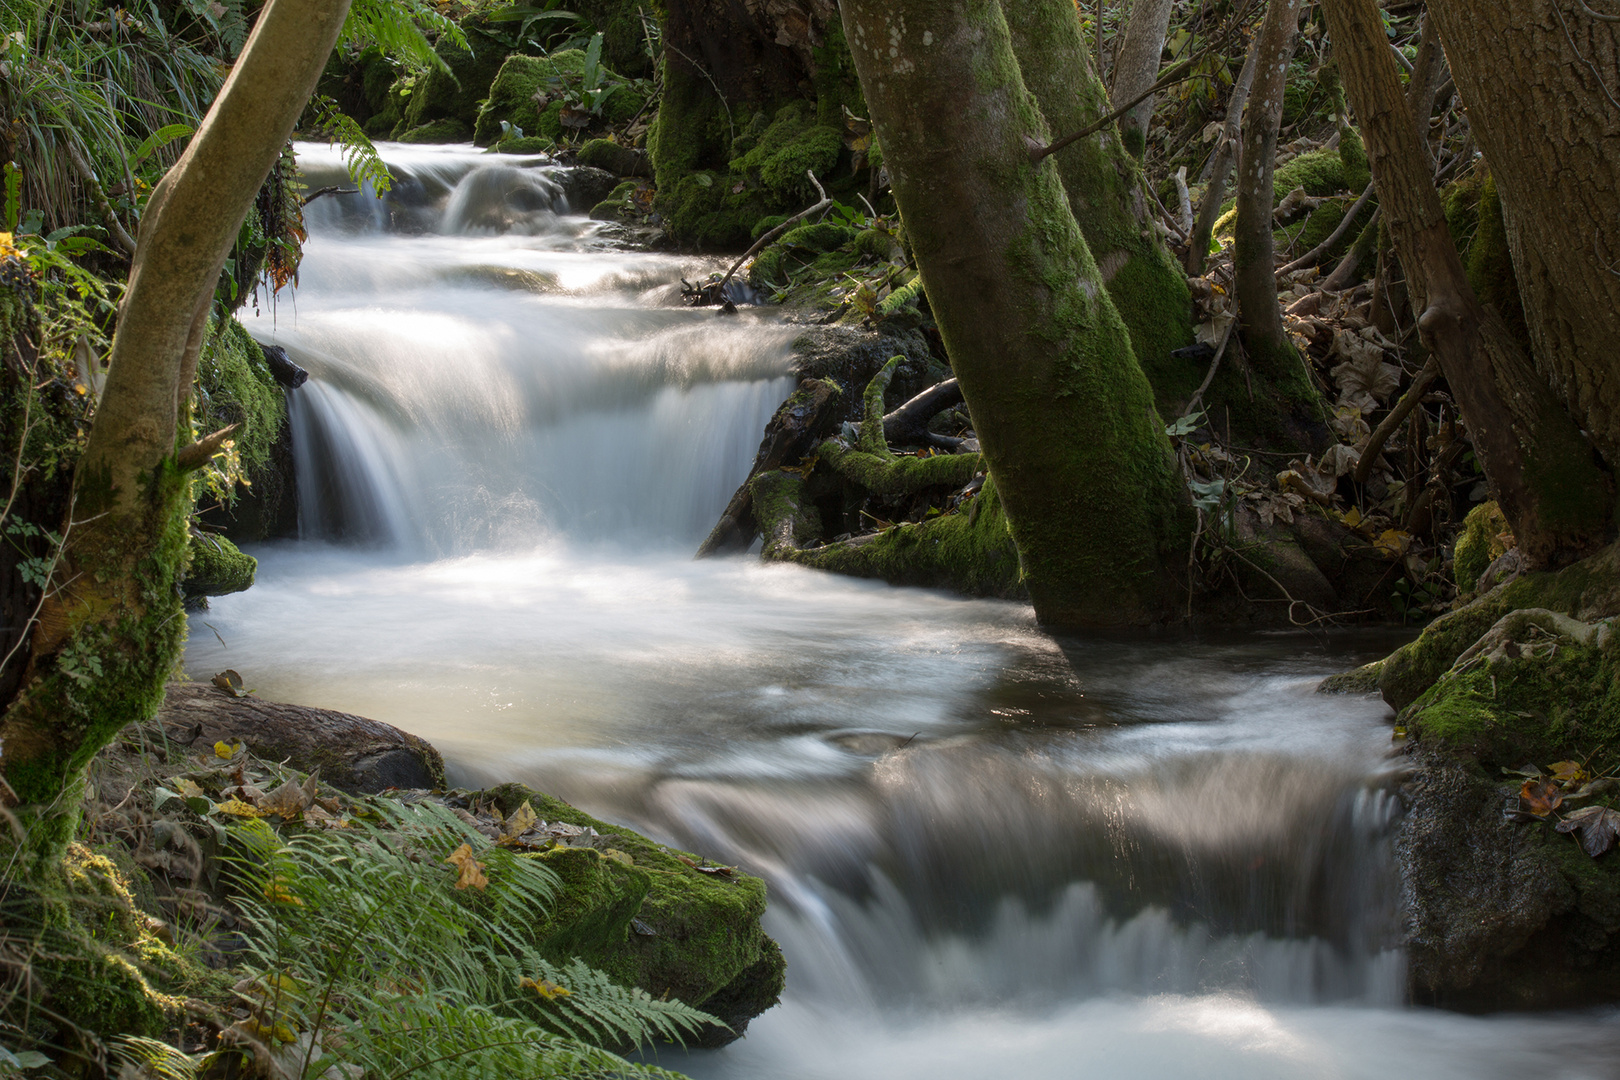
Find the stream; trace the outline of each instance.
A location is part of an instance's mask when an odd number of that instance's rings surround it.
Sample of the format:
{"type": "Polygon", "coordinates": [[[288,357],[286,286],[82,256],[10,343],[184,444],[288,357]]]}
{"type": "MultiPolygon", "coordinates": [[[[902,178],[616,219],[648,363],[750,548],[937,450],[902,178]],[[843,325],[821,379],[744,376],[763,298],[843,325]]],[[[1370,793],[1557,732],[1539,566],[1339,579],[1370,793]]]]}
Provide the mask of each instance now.
{"type": "MultiPolygon", "coordinates": [[[[442,750],[454,784],[523,780],[603,817],[766,878],[772,899],[765,924],[789,959],[786,995],[722,1051],[649,1050],[645,1058],[702,1080],[1159,1078],[1620,1077],[1620,1012],[1476,1017],[1406,1007],[1391,835],[1399,813],[1387,707],[1374,699],[1314,695],[1322,676],[1383,654],[1399,639],[1373,633],[1066,639],[1038,629],[1027,606],[884,586],[739,558],[690,558],[748,468],[765,423],[789,389],[792,329],[767,308],[744,307],[735,319],[679,305],[679,286],[721,262],[618,249],[573,208],[544,160],[481,154],[468,148],[381,146],[398,179],[390,197],[326,196],[308,207],[309,239],[298,292],[246,321],[259,340],[282,345],[313,377],[290,395],[301,539],[257,545],[258,585],[193,616],[185,667],[197,679],[232,666],[264,697],[357,712],[422,735],[442,750]]],[[[345,178],[334,150],[299,146],[311,189],[345,178]]]]}

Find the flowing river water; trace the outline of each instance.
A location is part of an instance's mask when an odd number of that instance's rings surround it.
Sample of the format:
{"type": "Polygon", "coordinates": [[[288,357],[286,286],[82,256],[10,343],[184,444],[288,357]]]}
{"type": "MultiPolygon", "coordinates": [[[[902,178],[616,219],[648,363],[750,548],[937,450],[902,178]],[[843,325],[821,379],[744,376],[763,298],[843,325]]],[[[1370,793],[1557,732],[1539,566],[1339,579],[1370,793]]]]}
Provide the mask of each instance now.
{"type": "MultiPolygon", "coordinates": [[[[766,420],[790,388],[791,329],[765,308],[726,318],[679,306],[679,281],[713,268],[699,260],[617,249],[569,205],[555,173],[537,160],[401,146],[383,148],[399,179],[392,197],[328,196],[312,204],[301,288],[248,324],[259,339],[283,345],[313,378],[290,396],[302,537],[258,546],[259,584],[193,617],[186,665],[195,678],[234,666],[263,696],[359,712],[425,736],[443,751],[454,783],[524,780],[601,816],[765,877],[772,893],[767,925],[790,962],[785,999],[722,1051],[648,1053],[695,1077],[776,1080],[1155,1078],[1620,1077],[1620,1015],[1466,1016],[1406,1007],[1391,839],[1398,813],[1386,707],[1374,700],[1312,694],[1320,677],[1388,650],[1388,639],[1281,635],[1122,640],[1054,637],[1037,629],[1027,606],[894,588],[738,558],[693,562],[691,554],[746,471],[766,420]]],[[[333,151],[300,147],[311,188],[342,178],[333,151]]]]}

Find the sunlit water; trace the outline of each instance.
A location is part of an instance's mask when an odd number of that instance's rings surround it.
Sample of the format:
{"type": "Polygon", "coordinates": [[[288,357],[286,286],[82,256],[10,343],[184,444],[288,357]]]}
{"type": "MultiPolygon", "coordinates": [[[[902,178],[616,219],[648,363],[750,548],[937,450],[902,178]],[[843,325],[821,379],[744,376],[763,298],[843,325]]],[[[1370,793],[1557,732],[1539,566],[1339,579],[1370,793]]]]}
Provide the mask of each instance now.
{"type": "MultiPolygon", "coordinates": [[[[541,163],[454,150],[389,147],[401,181],[392,200],[329,196],[310,206],[312,234],[297,296],[251,324],[314,374],[291,398],[303,539],[260,546],[259,584],[194,617],[187,666],[198,677],[233,666],[264,696],[349,710],[397,724],[436,743],[459,784],[522,779],[596,813],[766,877],[773,897],[766,922],[790,960],[785,1000],[724,1051],[651,1055],[696,1077],[826,1080],[1144,1077],[1620,1077],[1620,1024],[1613,1015],[1473,1018],[1406,1008],[1389,842],[1398,811],[1385,707],[1373,700],[1313,695],[1319,677],[1388,646],[1373,638],[1057,639],[1036,628],[1027,607],[841,579],[742,558],[695,562],[689,557],[745,473],[767,417],[788,390],[791,329],[757,308],[733,319],[678,306],[678,283],[713,268],[702,261],[616,250],[567,205],[562,178],[541,163]]],[[[314,187],[338,179],[325,149],[304,148],[314,187]]]]}

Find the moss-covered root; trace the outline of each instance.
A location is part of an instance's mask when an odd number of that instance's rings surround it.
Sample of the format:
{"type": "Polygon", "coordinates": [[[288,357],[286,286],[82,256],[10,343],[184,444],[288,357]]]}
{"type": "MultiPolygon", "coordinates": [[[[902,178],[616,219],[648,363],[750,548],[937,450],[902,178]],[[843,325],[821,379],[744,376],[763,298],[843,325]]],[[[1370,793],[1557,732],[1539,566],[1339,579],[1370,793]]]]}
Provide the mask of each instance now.
{"type": "Polygon", "coordinates": [[[554,959],[581,958],[624,985],[640,987],[656,997],[671,996],[719,1017],[728,1027],[704,1032],[699,1045],[721,1045],[741,1035],[750,1019],[774,1005],[784,985],[785,962],[779,949],[761,928],[767,894],[764,881],[743,872],[701,872],[702,858],[667,848],[619,826],[599,821],[563,802],[519,784],[506,784],[485,792],[507,814],[527,802],[541,818],[595,829],[631,860],[626,864],[587,849],[557,849],[540,857],[563,878],[565,890],[557,908],[533,928],[537,948],[554,959]]]}
{"type": "Polygon", "coordinates": [[[1481,576],[1493,561],[1504,554],[1512,542],[1510,527],[1494,499],[1474,507],[1465,518],[1462,532],[1456,540],[1453,563],[1453,576],[1460,595],[1473,592],[1481,576]]]}
{"type": "Polygon", "coordinates": [[[254,584],[257,565],[256,559],[239,551],[231,541],[221,536],[193,534],[190,545],[190,564],[181,586],[189,603],[205,597],[225,595],[246,590],[254,584]]]}
{"type": "MultiPolygon", "coordinates": [[[[953,512],[844,541],[817,545],[821,527],[814,510],[803,506],[804,481],[794,474],[777,473],[758,476],[754,482],[755,507],[767,539],[763,557],[768,561],[790,562],[827,572],[882,580],[891,584],[951,589],[968,595],[1027,599],[1018,554],[993,480],[987,476],[979,493],[953,512]]],[[[848,457],[868,457],[853,451],[846,451],[848,457]]],[[[929,460],[963,460],[959,457],[929,460]]]]}

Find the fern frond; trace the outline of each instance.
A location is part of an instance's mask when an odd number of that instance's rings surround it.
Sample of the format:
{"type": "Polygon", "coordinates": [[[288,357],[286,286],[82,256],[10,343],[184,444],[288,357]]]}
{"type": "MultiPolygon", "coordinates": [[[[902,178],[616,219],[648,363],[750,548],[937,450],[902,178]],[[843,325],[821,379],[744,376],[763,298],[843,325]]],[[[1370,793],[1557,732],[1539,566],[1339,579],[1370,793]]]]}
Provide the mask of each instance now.
{"type": "Polygon", "coordinates": [[[353,182],[363,188],[367,188],[379,198],[392,188],[392,175],[371,141],[356,121],[341,110],[332,98],[319,94],[310,103],[315,112],[315,125],[326,134],[331,144],[337,145],[353,182]]]}
{"type": "Polygon", "coordinates": [[[422,0],[356,0],[351,6],[340,34],[340,42],[358,48],[375,46],[391,59],[417,71],[436,69],[448,72],[448,67],[435,50],[434,41],[465,51],[467,43],[464,33],[456,23],[422,0]]]}

